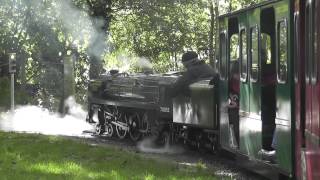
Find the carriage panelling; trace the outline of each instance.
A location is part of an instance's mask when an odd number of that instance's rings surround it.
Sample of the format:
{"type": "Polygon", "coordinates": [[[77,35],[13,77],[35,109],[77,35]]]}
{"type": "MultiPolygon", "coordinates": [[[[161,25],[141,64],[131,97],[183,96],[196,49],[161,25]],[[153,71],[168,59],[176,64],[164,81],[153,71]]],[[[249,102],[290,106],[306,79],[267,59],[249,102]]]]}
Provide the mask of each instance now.
{"type": "Polygon", "coordinates": [[[295,117],[296,121],[295,132],[295,161],[296,177],[298,180],[302,180],[305,173],[306,173],[305,164],[305,151],[304,146],[305,148],[304,129],[305,129],[304,112],[305,103],[304,98],[305,95],[304,90],[304,63],[301,61],[304,57],[304,34],[305,36],[304,29],[304,5],[301,0],[296,0],[295,3],[294,27],[295,31],[294,42],[295,47],[294,60],[294,71],[295,93],[295,117]]]}
{"type": "Polygon", "coordinates": [[[314,1],[307,1],[306,7],[309,12],[309,17],[306,21],[307,23],[308,19],[310,24],[307,39],[309,36],[309,45],[307,50],[308,56],[306,56],[305,62],[308,67],[306,70],[308,70],[307,74],[309,77],[306,81],[306,121],[307,125],[305,135],[306,133],[306,148],[307,174],[308,180],[316,180],[320,179],[320,143],[319,134],[320,130],[319,125],[319,111],[320,113],[319,105],[320,99],[319,94],[320,94],[319,71],[319,59],[320,51],[319,46],[320,38],[319,40],[320,26],[319,20],[320,16],[320,1],[312,0],[314,1]]]}

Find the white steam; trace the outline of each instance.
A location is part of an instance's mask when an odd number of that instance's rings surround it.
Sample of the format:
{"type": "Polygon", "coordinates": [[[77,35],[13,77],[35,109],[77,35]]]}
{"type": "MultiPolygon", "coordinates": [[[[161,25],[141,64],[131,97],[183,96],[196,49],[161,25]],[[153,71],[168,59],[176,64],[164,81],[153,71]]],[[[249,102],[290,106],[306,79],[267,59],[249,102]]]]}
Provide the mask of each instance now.
{"type": "Polygon", "coordinates": [[[153,65],[148,58],[144,57],[126,56],[128,55],[122,54],[116,57],[116,59],[117,63],[111,63],[107,65],[110,69],[116,69],[120,71],[118,72],[127,72],[131,71],[133,67],[146,70],[151,70],[153,69],[153,65]]]}
{"type": "Polygon", "coordinates": [[[148,59],[144,57],[139,57],[141,58],[137,58],[136,66],[137,65],[139,67],[143,68],[147,68],[152,69],[153,65],[152,64],[148,59]]]}
{"type": "Polygon", "coordinates": [[[105,21],[101,18],[93,18],[88,14],[89,10],[88,7],[83,7],[81,9],[73,5],[71,0],[60,0],[56,1],[56,5],[54,6],[54,10],[56,14],[58,19],[62,22],[63,26],[72,37],[73,39],[73,44],[77,46],[80,43],[85,43],[86,40],[89,40],[88,45],[89,45],[88,52],[89,56],[94,56],[99,60],[106,47],[107,47],[106,42],[106,33],[102,31],[105,21]]]}
{"type": "Polygon", "coordinates": [[[184,152],[183,148],[179,146],[171,145],[168,143],[166,143],[163,147],[155,146],[154,141],[155,143],[155,137],[144,138],[141,142],[139,142],[137,146],[139,150],[140,151],[148,153],[163,154],[180,154],[184,152]]]}
{"type": "MultiPolygon", "coordinates": [[[[63,35],[68,41],[66,45],[70,43],[77,48],[82,49],[87,47],[87,52],[89,56],[94,56],[98,59],[100,59],[107,47],[106,39],[106,32],[103,32],[102,28],[106,22],[101,18],[93,18],[89,13],[89,8],[83,4],[82,7],[76,7],[71,0],[54,0],[47,3],[40,2],[36,0],[29,0],[25,2],[23,1],[20,3],[24,3],[29,6],[30,6],[35,13],[30,14],[32,19],[40,24],[45,25],[53,29],[59,27],[63,30],[64,34],[63,35]]],[[[27,10],[25,8],[21,7],[20,10],[21,11],[27,10]]]]}
{"type": "Polygon", "coordinates": [[[74,98],[70,98],[66,101],[66,105],[69,106],[69,114],[63,117],[59,114],[50,112],[46,109],[41,108],[36,106],[26,106],[18,107],[13,113],[9,112],[0,114],[0,130],[5,131],[23,132],[32,133],[38,133],[48,135],[54,135],[77,136],[83,136],[87,135],[82,132],[88,130],[92,130],[92,126],[85,122],[86,112],[82,109],[80,105],[75,102],[74,98]]]}

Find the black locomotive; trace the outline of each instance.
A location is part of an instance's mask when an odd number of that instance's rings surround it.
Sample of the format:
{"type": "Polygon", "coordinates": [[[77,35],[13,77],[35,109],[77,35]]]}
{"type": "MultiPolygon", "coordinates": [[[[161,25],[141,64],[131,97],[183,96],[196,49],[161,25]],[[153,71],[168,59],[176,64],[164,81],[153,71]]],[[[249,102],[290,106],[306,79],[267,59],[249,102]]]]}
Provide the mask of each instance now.
{"type": "Polygon", "coordinates": [[[92,117],[92,113],[96,110],[98,111],[98,119],[100,121],[96,123],[96,133],[110,137],[116,135],[121,139],[125,138],[128,134],[133,141],[137,141],[143,137],[148,136],[152,136],[157,137],[158,142],[162,144],[172,140],[177,140],[182,139],[184,143],[190,143],[198,147],[205,145],[214,150],[217,139],[217,127],[216,114],[217,106],[215,102],[214,89],[213,81],[210,79],[202,79],[190,85],[190,95],[186,96],[182,95],[174,98],[170,96],[172,85],[179,76],[179,73],[155,74],[132,74],[122,73],[112,70],[108,74],[102,75],[97,79],[90,81],[89,86],[88,100],[89,104],[89,121],[92,117]]]}

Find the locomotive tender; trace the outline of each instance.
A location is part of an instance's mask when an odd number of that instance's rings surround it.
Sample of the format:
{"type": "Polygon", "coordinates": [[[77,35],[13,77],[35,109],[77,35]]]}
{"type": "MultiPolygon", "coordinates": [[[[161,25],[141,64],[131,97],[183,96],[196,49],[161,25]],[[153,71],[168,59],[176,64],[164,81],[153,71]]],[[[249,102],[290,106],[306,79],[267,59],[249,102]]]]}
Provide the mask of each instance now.
{"type": "Polygon", "coordinates": [[[320,180],[320,174],[320,75],[319,71],[320,67],[320,1],[314,0],[270,0],[219,17],[219,32],[218,61],[216,65],[220,75],[218,83],[208,80],[202,80],[190,85],[191,95],[171,99],[169,95],[171,86],[178,76],[177,74],[165,75],[132,75],[122,74],[105,76],[90,82],[89,89],[89,100],[90,106],[99,109],[99,117],[102,121],[97,128],[97,132],[109,135],[117,134],[119,138],[124,138],[128,132],[130,136],[135,141],[148,134],[159,136],[161,141],[182,139],[186,143],[190,143],[198,147],[207,146],[213,149],[218,145],[220,149],[233,153],[237,162],[250,170],[263,175],[271,179],[279,179],[320,180]],[[230,94],[234,93],[234,86],[237,90],[239,98],[238,108],[230,108],[230,94]],[[272,160],[264,158],[262,150],[273,152],[272,160]]]}

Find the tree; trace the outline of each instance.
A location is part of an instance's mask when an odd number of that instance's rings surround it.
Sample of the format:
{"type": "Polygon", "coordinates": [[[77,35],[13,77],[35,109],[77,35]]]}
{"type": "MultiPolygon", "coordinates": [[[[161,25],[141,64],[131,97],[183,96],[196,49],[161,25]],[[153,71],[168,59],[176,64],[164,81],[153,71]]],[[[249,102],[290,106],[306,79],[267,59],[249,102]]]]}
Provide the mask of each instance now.
{"type": "Polygon", "coordinates": [[[116,17],[111,23],[110,29],[111,37],[111,41],[114,45],[114,49],[123,49],[130,54],[147,57],[155,67],[154,68],[159,71],[167,71],[168,69],[176,69],[178,57],[187,49],[196,51],[200,53],[202,57],[208,57],[209,49],[209,27],[210,15],[208,9],[209,7],[207,2],[199,1],[192,2],[190,1],[178,2],[166,0],[157,1],[153,0],[147,1],[135,1],[124,10],[119,10],[116,17]]]}

